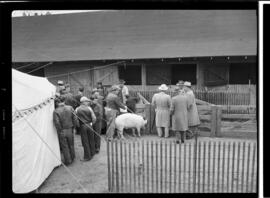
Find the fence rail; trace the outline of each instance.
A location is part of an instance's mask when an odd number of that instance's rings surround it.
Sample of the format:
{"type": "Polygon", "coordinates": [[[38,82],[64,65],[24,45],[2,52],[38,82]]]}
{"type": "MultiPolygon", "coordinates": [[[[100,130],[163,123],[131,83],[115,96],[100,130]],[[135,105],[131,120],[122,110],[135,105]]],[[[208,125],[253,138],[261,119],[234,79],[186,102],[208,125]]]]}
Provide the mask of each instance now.
{"type": "Polygon", "coordinates": [[[156,141],[152,140],[130,140],[126,141],[118,140],[107,142],[108,166],[108,187],[110,192],[123,193],[229,193],[255,193],[257,189],[257,146],[256,142],[245,142],[235,141],[231,142],[211,141],[191,141],[184,144],[177,144],[173,141],[167,140],[156,141]]]}

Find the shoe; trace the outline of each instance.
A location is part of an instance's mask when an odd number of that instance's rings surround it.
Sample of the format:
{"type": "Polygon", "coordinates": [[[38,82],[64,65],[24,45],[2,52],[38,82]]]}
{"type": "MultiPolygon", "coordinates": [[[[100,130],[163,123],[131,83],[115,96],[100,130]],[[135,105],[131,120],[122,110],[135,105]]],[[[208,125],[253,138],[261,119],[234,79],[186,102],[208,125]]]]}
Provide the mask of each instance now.
{"type": "Polygon", "coordinates": [[[100,150],[96,150],[96,154],[99,153],[100,150]]]}
{"type": "Polygon", "coordinates": [[[184,143],[183,139],[181,142],[182,143],[184,143]]]}
{"type": "Polygon", "coordinates": [[[179,144],[180,143],[178,139],[176,142],[176,144],[179,144]]]}

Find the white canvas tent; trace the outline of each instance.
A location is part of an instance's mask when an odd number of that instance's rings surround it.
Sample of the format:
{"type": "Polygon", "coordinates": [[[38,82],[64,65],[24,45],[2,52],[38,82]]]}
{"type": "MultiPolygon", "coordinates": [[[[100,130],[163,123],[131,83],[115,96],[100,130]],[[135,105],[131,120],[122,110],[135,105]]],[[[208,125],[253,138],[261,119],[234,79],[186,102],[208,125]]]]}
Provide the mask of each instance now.
{"type": "Polygon", "coordinates": [[[28,193],[38,188],[50,174],[55,167],[60,165],[62,163],[57,159],[61,159],[60,151],[57,133],[53,123],[53,116],[54,104],[52,96],[55,94],[56,87],[45,78],[29,75],[12,69],[12,114],[15,118],[12,125],[12,171],[13,177],[12,184],[14,193],[28,193]]]}

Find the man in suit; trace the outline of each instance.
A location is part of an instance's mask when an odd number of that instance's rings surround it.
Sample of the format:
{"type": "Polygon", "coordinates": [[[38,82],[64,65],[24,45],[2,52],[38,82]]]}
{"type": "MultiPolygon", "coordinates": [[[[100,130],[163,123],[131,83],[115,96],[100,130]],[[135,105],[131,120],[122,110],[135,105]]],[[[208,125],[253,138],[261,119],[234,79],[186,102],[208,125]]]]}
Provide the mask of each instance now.
{"type": "Polygon", "coordinates": [[[65,105],[64,101],[65,99],[61,96],[60,95],[57,108],[54,110],[53,115],[53,121],[58,133],[59,140],[61,151],[63,152],[64,160],[64,164],[67,165],[72,163],[75,157],[74,142],[74,138],[73,134],[74,130],[78,125],[78,121],[75,115],[74,114],[74,110],[71,106],[65,105]]]}
{"type": "Polygon", "coordinates": [[[191,88],[191,83],[186,81],[185,83],[184,81],[184,89],[185,93],[187,96],[190,104],[191,104],[189,109],[188,110],[187,115],[188,113],[188,122],[189,130],[192,134],[192,136],[197,132],[198,128],[199,124],[200,126],[200,121],[198,112],[196,103],[195,96],[191,88]]]}
{"type": "Polygon", "coordinates": [[[186,132],[188,129],[188,114],[187,112],[191,104],[190,103],[185,93],[181,91],[179,91],[179,94],[173,97],[172,100],[171,110],[172,120],[172,130],[176,132],[177,139],[176,143],[179,143],[180,137],[181,135],[181,142],[184,143],[186,134],[186,132]]]}

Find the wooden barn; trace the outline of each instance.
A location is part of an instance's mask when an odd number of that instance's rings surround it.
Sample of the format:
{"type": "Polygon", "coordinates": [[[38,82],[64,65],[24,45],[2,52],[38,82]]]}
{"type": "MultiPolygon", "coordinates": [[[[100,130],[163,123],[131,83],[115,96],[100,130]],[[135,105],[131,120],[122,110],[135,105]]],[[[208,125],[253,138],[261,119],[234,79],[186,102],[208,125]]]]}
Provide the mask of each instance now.
{"type": "Polygon", "coordinates": [[[249,85],[256,84],[257,78],[257,15],[256,10],[123,10],[117,11],[110,10],[106,11],[55,15],[16,17],[12,18],[12,54],[13,68],[39,76],[44,76],[54,83],[58,80],[63,80],[71,85],[71,91],[77,91],[78,86],[92,87],[100,80],[106,85],[117,83],[119,78],[125,79],[127,85],[135,89],[152,90],[162,83],[174,86],[178,80],[187,80],[197,87],[212,87],[234,85],[242,85],[241,89],[249,85]]]}

